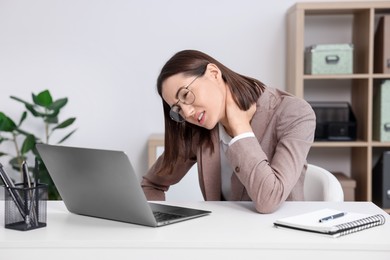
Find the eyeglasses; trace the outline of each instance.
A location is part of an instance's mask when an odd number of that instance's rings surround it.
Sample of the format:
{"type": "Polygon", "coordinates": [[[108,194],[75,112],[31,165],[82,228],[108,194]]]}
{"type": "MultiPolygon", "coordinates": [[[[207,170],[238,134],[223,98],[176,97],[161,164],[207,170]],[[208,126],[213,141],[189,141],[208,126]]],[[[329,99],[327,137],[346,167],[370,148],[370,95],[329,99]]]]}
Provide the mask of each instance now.
{"type": "Polygon", "coordinates": [[[195,96],[193,92],[192,91],[188,89],[198,77],[202,75],[198,75],[187,85],[180,88],[179,89],[176,95],[178,99],[178,101],[173,105],[172,106],[170,110],[170,115],[171,119],[179,123],[185,122],[185,118],[181,115],[181,111],[182,111],[179,105],[178,105],[180,101],[182,104],[189,105],[193,104],[195,100],[195,96]]]}

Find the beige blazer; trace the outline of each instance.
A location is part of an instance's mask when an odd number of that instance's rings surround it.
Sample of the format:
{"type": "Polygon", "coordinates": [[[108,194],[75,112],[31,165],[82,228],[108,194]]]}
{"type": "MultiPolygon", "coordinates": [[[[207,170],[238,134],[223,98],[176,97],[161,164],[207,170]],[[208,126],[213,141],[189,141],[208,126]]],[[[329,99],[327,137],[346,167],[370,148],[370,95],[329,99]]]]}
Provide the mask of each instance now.
{"type": "MultiPolygon", "coordinates": [[[[231,196],[228,200],[252,200],[258,212],[263,213],[269,213],[274,211],[286,200],[303,200],[303,184],[307,165],[306,158],[314,138],[315,124],[315,115],[310,105],[305,101],[280,90],[272,88],[267,88],[257,102],[257,109],[251,123],[256,138],[250,137],[239,140],[229,147],[226,153],[227,158],[234,170],[231,180],[231,196]]],[[[208,201],[217,201],[222,199],[221,192],[221,178],[219,132],[217,126],[212,131],[214,147],[214,153],[210,153],[209,149],[193,145],[194,158],[185,162],[179,161],[170,176],[157,176],[155,173],[162,161],[163,155],[159,158],[144,177],[141,184],[148,200],[164,200],[169,186],[179,182],[193,165],[197,162],[200,186],[204,199],[208,201]]]]}

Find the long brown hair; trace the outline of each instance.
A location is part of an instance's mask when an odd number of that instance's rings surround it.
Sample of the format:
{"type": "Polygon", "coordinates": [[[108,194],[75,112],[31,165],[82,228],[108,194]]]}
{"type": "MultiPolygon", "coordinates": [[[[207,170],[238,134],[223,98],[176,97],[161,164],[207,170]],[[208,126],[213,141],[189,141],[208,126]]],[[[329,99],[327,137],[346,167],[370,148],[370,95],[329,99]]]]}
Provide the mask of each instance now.
{"type": "Polygon", "coordinates": [[[195,50],[184,50],[177,53],[169,59],[163,67],[157,81],[157,90],[162,99],[164,114],[165,126],[164,157],[162,165],[158,173],[160,175],[165,175],[170,173],[179,157],[184,157],[184,159],[189,159],[193,145],[193,140],[198,140],[198,146],[206,145],[213,153],[214,149],[211,137],[211,131],[207,129],[188,123],[177,123],[171,119],[169,113],[171,108],[162,97],[162,85],[165,80],[170,77],[177,74],[182,73],[186,76],[202,76],[205,72],[208,64],[213,63],[219,68],[222,74],[222,78],[229,88],[235,101],[241,110],[247,111],[251,105],[257,101],[264,89],[264,84],[258,80],[237,73],[231,70],[213,58],[206,54],[195,50]]]}

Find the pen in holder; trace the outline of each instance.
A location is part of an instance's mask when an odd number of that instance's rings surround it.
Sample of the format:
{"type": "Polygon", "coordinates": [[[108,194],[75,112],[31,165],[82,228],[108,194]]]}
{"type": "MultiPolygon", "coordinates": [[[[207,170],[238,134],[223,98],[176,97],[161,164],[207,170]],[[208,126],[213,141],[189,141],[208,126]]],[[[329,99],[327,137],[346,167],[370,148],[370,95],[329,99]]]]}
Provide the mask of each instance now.
{"type": "Polygon", "coordinates": [[[46,227],[47,215],[47,204],[48,192],[46,184],[36,184],[32,183],[31,187],[26,187],[24,183],[19,183],[5,190],[5,228],[25,231],[43,227],[46,227]]]}

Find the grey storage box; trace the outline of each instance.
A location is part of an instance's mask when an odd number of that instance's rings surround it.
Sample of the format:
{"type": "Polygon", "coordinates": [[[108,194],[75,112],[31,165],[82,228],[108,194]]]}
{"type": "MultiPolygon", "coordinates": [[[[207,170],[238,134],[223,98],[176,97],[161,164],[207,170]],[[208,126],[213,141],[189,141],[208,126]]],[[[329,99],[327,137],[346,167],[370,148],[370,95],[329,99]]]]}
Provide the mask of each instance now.
{"type": "Polygon", "coordinates": [[[380,85],[375,88],[374,98],[373,105],[373,139],[379,141],[386,142],[390,141],[390,80],[384,80],[380,85]]]}
{"type": "Polygon", "coordinates": [[[374,49],[374,73],[390,73],[390,15],[386,15],[381,17],[378,23],[378,26],[375,34],[374,49]]]}
{"type": "Polygon", "coordinates": [[[322,45],[314,45],[306,48],[305,53],[305,74],[353,74],[353,44],[324,44],[322,45]]]}

